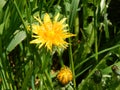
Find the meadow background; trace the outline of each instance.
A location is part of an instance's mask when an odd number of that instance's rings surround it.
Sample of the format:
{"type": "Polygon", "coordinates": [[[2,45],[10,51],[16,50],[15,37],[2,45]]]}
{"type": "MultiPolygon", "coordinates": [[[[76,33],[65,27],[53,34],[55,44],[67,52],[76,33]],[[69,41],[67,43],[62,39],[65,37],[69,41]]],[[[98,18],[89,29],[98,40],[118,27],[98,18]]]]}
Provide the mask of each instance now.
{"type": "Polygon", "coordinates": [[[118,0],[112,1],[114,0],[0,0],[0,90],[120,90],[120,77],[119,79],[120,71],[119,67],[120,65],[120,40],[119,15],[120,15],[119,11],[119,7],[120,1],[118,0]],[[67,42],[71,43],[68,48],[61,53],[60,54],[56,52],[51,56],[44,52],[41,52],[36,45],[30,44],[31,39],[32,41],[31,33],[27,31],[28,26],[35,22],[33,16],[40,16],[42,19],[45,13],[49,13],[53,18],[55,14],[60,13],[62,17],[67,17],[67,23],[69,26],[69,32],[77,35],[68,39],[67,38],[67,42]],[[66,85],[61,85],[57,79],[56,76],[61,67],[61,59],[62,63],[70,68],[73,74],[73,80],[66,85]],[[49,58],[53,58],[50,61],[49,58]]]}

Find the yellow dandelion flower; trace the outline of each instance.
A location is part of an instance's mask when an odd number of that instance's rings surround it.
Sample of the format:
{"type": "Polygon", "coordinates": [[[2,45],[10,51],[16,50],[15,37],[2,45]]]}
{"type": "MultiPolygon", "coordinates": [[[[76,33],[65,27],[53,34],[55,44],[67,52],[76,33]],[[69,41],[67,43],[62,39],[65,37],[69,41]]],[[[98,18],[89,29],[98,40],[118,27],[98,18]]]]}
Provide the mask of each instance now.
{"type": "Polygon", "coordinates": [[[66,20],[66,18],[61,19],[63,20],[58,21],[59,15],[61,14],[57,14],[54,18],[53,21],[51,20],[49,14],[46,13],[44,16],[43,23],[40,18],[36,18],[35,16],[35,18],[39,23],[39,25],[32,25],[33,31],[32,29],[33,35],[34,38],[36,38],[29,43],[34,44],[40,44],[39,47],[40,49],[44,44],[45,46],[46,47],[51,51],[52,51],[54,45],[55,46],[56,46],[60,48],[65,48],[69,45],[68,44],[65,40],[65,39],[70,37],[75,36],[75,35],[68,32],[67,31],[65,28],[69,25],[65,24],[64,24],[66,20]]]}
{"type": "Polygon", "coordinates": [[[58,81],[63,85],[65,85],[69,83],[71,80],[72,82],[73,77],[72,72],[67,66],[63,66],[65,67],[62,67],[60,71],[58,72],[57,77],[58,81]]]}

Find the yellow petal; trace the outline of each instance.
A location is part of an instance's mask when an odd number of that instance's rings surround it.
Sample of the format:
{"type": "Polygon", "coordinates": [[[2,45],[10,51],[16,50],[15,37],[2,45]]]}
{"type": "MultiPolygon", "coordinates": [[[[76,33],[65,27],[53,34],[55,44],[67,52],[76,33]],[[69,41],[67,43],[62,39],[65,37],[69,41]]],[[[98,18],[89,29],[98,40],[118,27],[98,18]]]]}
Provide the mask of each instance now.
{"type": "Polygon", "coordinates": [[[36,19],[41,25],[42,23],[41,19],[34,16],[35,20],[36,19]]]}
{"type": "Polygon", "coordinates": [[[60,22],[62,25],[66,20],[67,18],[63,18],[60,22]]]}
{"type": "Polygon", "coordinates": [[[45,46],[51,51],[52,51],[52,43],[51,42],[47,42],[45,46]]]}
{"type": "Polygon", "coordinates": [[[46,13],[44,17],[44,23],[51,23],[51,21],[50,16],[46,13]]]}
{"type": "Polygon", "coordinates": [[[39,45],[39,49],[40,48],[46,43],[43,43],[39,45]]]}
{"type": "Polygon", "coordinates": [[[55,16],[54,20],[56,23],[60,15],[59,13],[55,16]]]}
{"type": "Polygon", "coordinates": [[[36,39],[29,42],[32,44],[33,43],[40,43],[42,42],[38,39],[36,39]]]}
{"type": "Polygon", "coordinates": [[[47,30],[52,30],[52,23],[49,15],[46,13],[44,17],[44,28],[47,30]]]}
{"type": "Polygon", "coordinates": [[[68,24],[64,24],[66,25],[63,25],[62,29],[66,28],[67,26],[68,28],[68,24]]]}

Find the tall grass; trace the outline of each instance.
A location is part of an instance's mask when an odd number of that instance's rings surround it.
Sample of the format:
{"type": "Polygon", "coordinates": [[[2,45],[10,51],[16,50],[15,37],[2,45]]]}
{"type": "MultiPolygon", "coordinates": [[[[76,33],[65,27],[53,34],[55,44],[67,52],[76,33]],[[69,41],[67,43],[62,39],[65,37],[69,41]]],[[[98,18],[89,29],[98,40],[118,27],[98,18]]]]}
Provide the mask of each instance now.
{"type": "Polygon", "coordinates": [[[114,65],[120,66],[120,39],[119,41],[120,36],[119,31],[120,33],[119,26],[113,25],[108,17],[109,13],[108,14],[108,10],[111,0],[1,0],[0,3],[0,89],[3,90],[31,90],[29,89],[36,90],[61,90],[65,89],[70,90],[104,90],[108,89],[113,90],[119,90],[120,87],[119,82],[119,68],[111,69],[114,65]],[[51,17],[54,17],[57,13],[61,13],[61,18],[66,16],[67,20],[67,24],[69,25],[69,32],[76,34],[76,36],[68,39],[67,41],[70,43],[68,48],[61,52],[55,52],[51,55],[47,50],[43,49],[38,49],[37,45],[30,44],[32,32],[27,30],[29,25],[31,30],[31,26],[35,21],[34,16],[39,16],[42,20],[45,13],[49,13],[51,17]],[[61,85],[57,79],[56,76],[59,70],[63,65],[68,66],[71,70],[73,74],[73,80],[66,85],[61,85]],[[94,73],[98,71],[101,73],[94,73]]]}

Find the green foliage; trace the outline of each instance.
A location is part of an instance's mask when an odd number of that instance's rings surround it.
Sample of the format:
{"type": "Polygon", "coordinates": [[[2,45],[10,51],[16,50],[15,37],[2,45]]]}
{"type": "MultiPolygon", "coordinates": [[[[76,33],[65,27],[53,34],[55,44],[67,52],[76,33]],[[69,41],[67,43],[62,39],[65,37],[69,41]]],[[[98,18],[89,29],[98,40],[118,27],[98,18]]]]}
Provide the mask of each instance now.
{"type": "Polygon", "coordinates": [[[118,69],[120,66],[120,27],[112,23],[111,18],[108,18],[109,14],[108,10],[110,6],[111,0],[0,0],[0,90],[26,90],[30,89],[35,90],[119,90],[120,88],[119,81],[120,83],[120,76],[115,73],[111,69],[113,65],[117,65],[118,69]],[[53,52],[52,54],[45,49],[38,49],[37,46],[30,44],[32,32],[28,32],[28,27],[32,25],[35,21],[33,17],[38,16],[43,19],[44,13],[49,13],[51,17],[55,16],[57,13],[61,13],[61,18],[66,16],[69,27],[69,32],[76,34],[76,36],[67,40],[70,44],[68,48],[61,52],[53,52]],[[63,64],[68,66],[71,68],[73,75],[73,81],[64,86],[60,84],[56,78],[56,76],[60,68],[63,64]],[[98,72],[95,77],[96,71],[100,71],[100,78],[98,72]]]}

